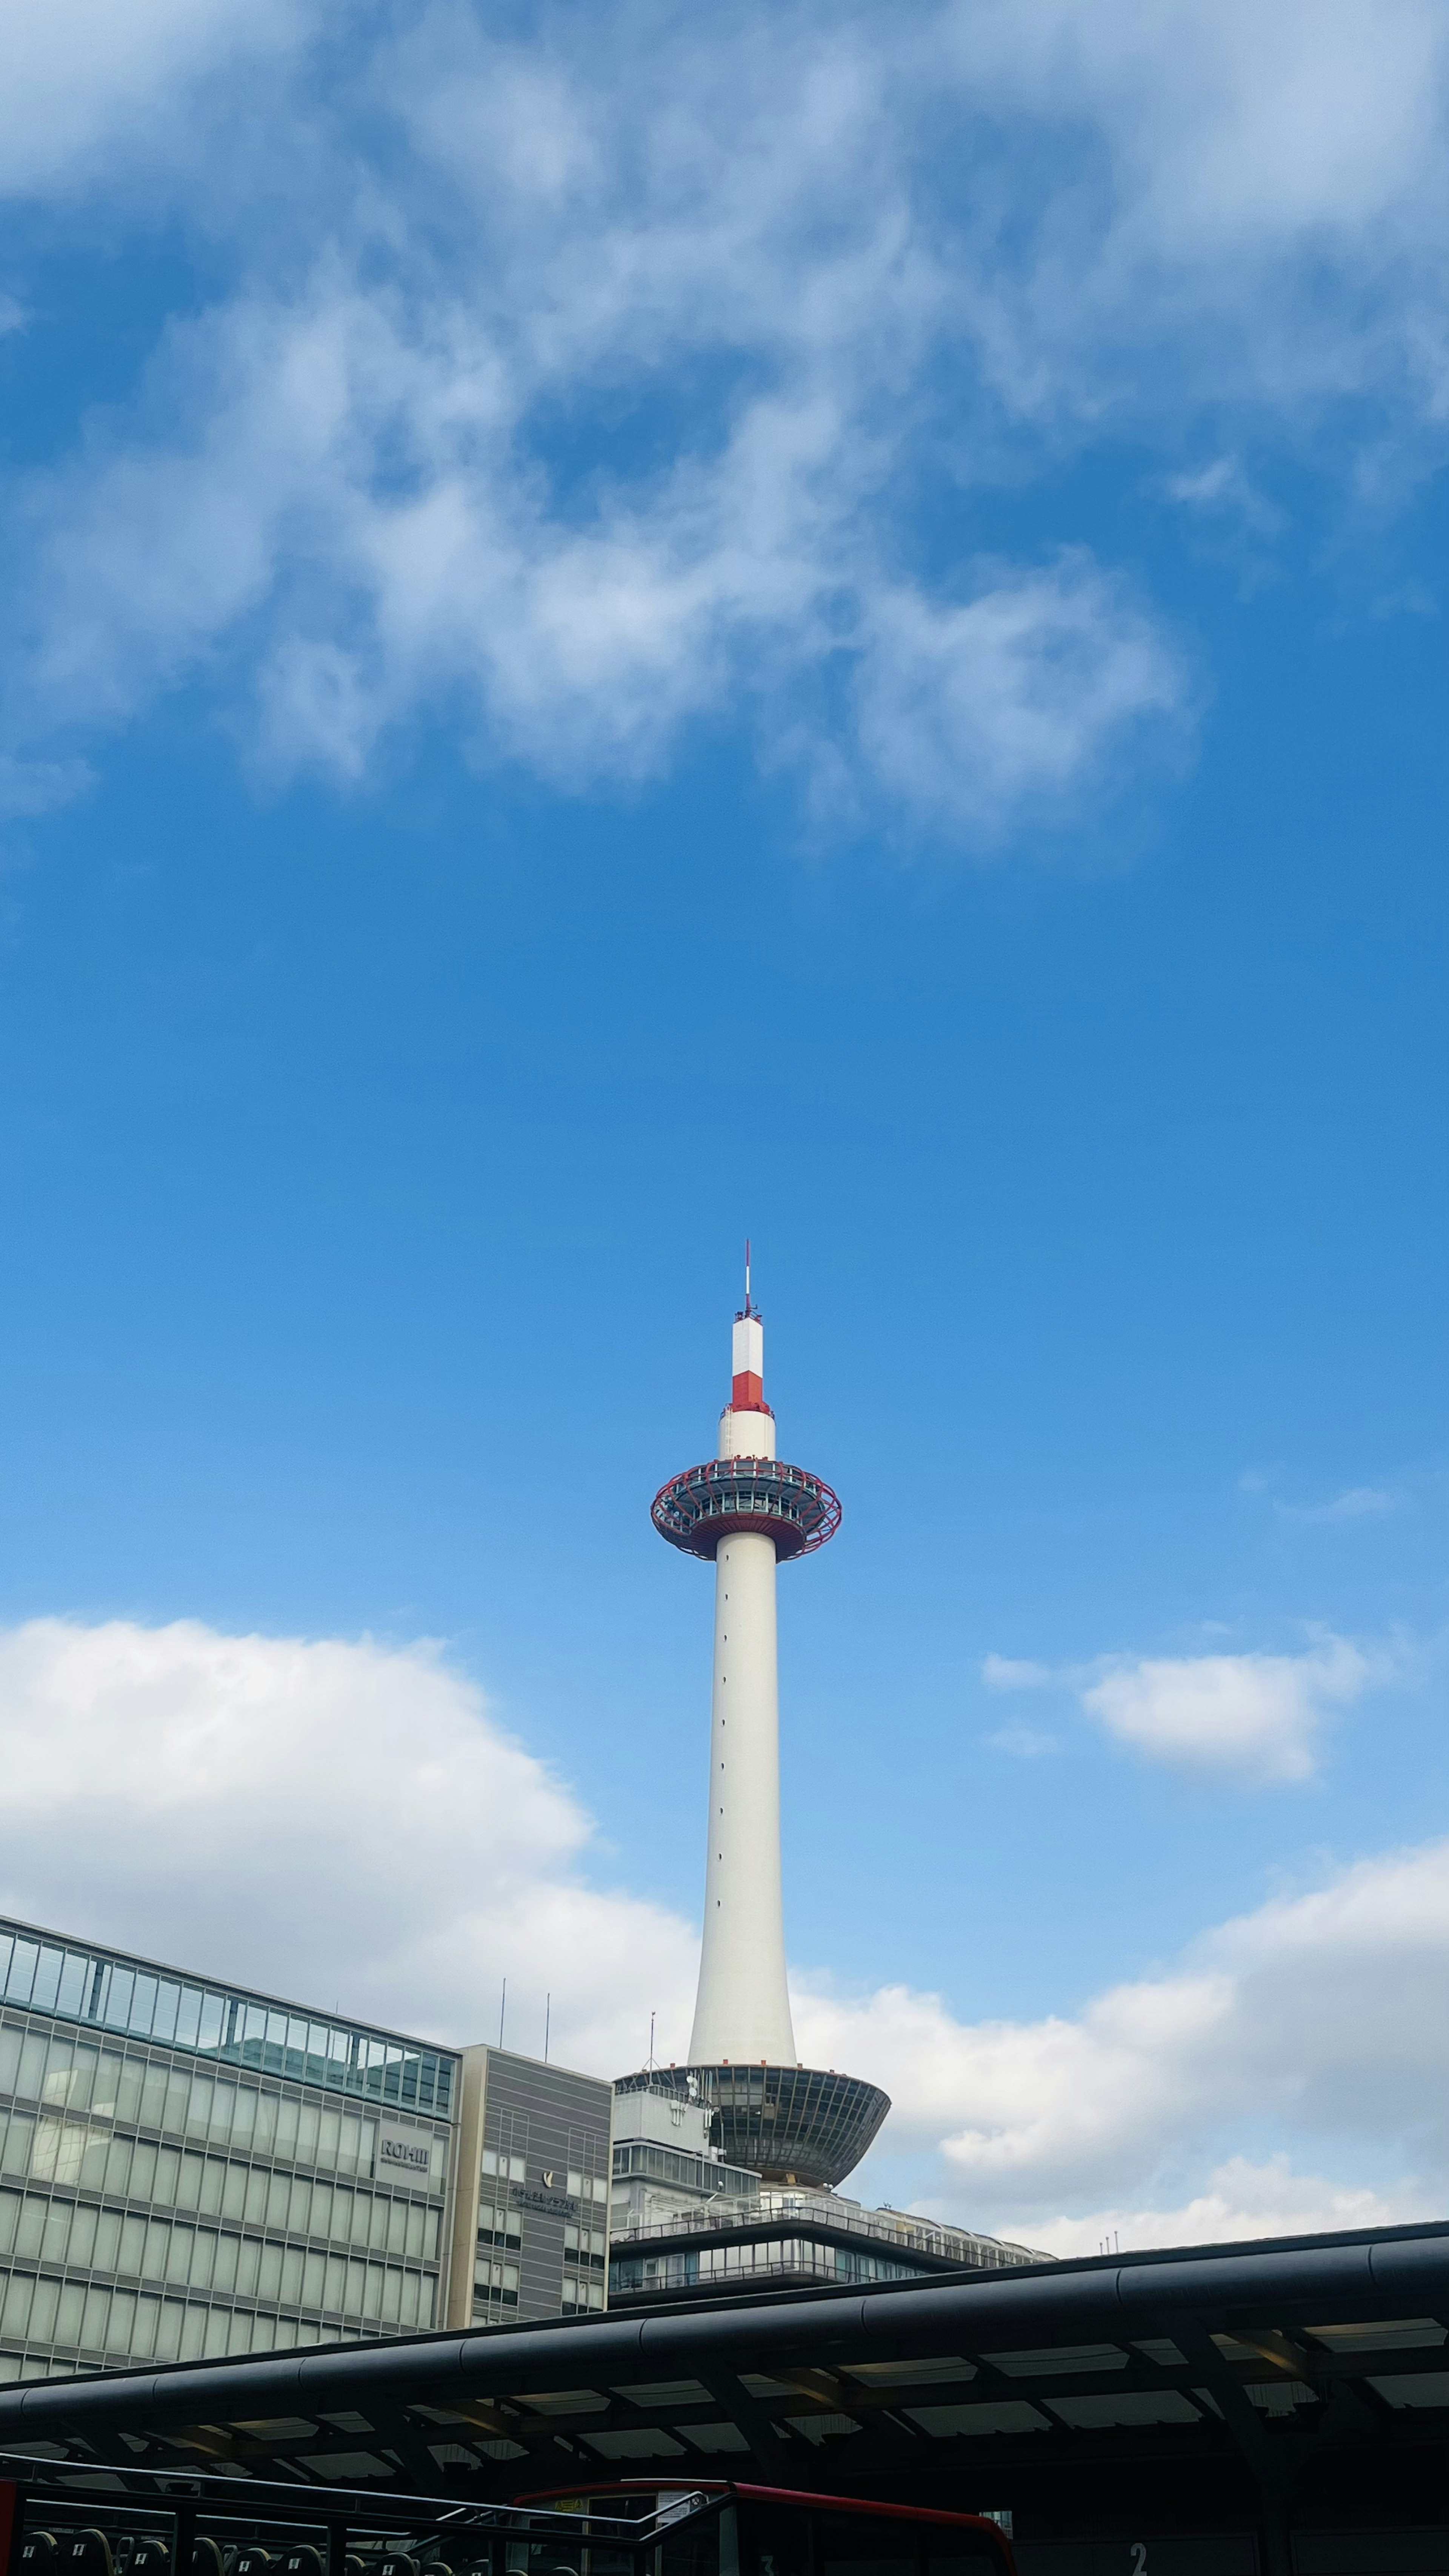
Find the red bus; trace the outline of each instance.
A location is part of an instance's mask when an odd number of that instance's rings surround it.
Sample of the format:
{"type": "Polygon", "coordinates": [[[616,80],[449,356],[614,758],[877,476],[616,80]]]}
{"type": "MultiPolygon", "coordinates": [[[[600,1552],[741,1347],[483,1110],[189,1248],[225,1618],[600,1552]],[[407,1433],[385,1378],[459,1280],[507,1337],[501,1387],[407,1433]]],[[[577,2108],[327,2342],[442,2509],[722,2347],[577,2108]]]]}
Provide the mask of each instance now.
{"type": "Polygon", "coordinates": [[[1016,2576],[1006,2535],[992,2518],[925,2507],[812,2494],[732,2481],[699,2481],[666,2486],[657,2479],[589,2483],[586,2489],[559,2489],[518,2498],[516,2506],[581,2517],[578,2543],[560,2552],[555,2538],[508,2546],[508,2576],[1016,2576]]]}

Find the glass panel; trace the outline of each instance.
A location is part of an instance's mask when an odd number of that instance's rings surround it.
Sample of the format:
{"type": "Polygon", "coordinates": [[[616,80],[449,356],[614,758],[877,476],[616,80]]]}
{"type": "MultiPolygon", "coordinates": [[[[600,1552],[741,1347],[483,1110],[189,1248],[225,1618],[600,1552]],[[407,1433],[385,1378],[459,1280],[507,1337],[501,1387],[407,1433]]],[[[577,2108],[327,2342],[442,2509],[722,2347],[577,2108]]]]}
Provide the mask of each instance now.
{"type": "Polygon", "coordinates": [[[32,1997],[33,2008],[47,2011],[53,2009],[58,1995],[65,1962],[65,1951],[47,1944],[40,1951],[32,1997]]]}
{"type": "Polygon", "coordinates": [[[660,2576],[719,2576],[720,2546],[720,2517],[712,2513],[664,2533],[659,2551],[660,2576]]]}
{"type": "Polygon", "coordinates": [[[17,1939],[15,1949],[10,1983],[7,1989],[8,1996],[19,2003],[28,2004],[32,1992],[39,1955],[38,1944],[17,1939]]]}
{"type": "Polygon", "coordinates": [[[89,1981],[89,1961],[80,1953],[66,1952],[56,2000],[56,2009],[78,2017],[84,2007],[89,1981]]]}

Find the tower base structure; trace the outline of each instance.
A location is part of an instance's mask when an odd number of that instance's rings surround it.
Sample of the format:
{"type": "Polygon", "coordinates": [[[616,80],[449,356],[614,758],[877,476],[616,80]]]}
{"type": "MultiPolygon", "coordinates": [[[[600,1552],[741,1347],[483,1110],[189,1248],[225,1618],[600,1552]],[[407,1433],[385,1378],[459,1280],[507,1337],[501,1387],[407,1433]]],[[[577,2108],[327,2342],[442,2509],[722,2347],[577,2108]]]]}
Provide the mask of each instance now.
{"type": "Polygon", "coordinates": [[[712,2144],[728,2164],[757,2172],[767,2184],[794,2184],[807,2188],[834,2188],[862,2159],[888,2114],[891,2100],[878,2086],[837,2072],[799,2067],[725,2062],[717,2065],[656,2068],[617,2080],[616,2091],[670,2091],[709,2108],[712,2144]]]}

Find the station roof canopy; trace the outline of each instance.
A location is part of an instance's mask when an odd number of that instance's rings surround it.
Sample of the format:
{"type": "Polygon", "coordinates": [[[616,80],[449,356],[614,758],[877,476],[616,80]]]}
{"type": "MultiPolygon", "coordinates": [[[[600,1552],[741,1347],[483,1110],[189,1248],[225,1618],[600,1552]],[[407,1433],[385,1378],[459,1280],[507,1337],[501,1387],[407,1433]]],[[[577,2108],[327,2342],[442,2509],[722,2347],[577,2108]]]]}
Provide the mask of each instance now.
{"type": "Polygon", "coordinates": [[[0,2453],[26,2452],[87,2477],[161,2468],[409,2490],[501,2500],[590,2477],[724,2475],[841,2493],[968,2461],[974,2473],[1015,2461],[1232,2454],[1258,2478],[1335,2440],[1413,2445],[1443,2434],[1449,2391],[1449,2223],[1077,2260],[838,2291],[775,2292],[646,2312],[413,2337],[19,2385],[0,2392],[0,2453]]]}

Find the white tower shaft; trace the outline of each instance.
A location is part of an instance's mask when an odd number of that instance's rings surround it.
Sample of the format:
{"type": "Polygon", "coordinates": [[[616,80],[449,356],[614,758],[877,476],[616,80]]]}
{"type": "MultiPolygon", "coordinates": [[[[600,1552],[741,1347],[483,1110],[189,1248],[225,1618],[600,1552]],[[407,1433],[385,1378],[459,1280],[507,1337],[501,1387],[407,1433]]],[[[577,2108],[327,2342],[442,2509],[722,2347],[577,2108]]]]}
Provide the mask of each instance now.
{"type": "MultiPolygon", "coordinates": [[[[796,2059],[785,1964],[781,1875],[775,1545],[764,1533],[734,1531],[717,1549],[708,1847],[701,1969],[689,2057],[692,2065],[759,2062],[793,2067],[796,2059]]],[[[732,1402],[721,1417],[719,1457],[775,1456],[775,1424],[763,1400],[763,1336],[759,1318],[747,1312],[734,1325],[732,1402]]]]}
{"type": "Polygon", "coordinates": [[[693,2065],[756,2062],[794,2066],[796,2055],[786,1976],[781,1882],[775,1548],[763,1534],[737,1533],[722,1540],[716,1556],[716,1605],[708,1850],[701,1968],[689,2059],[693,2065]]]}

